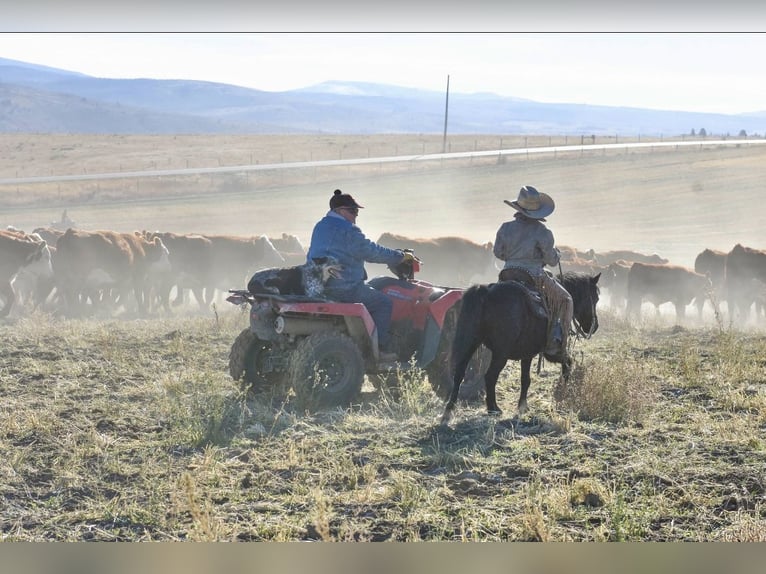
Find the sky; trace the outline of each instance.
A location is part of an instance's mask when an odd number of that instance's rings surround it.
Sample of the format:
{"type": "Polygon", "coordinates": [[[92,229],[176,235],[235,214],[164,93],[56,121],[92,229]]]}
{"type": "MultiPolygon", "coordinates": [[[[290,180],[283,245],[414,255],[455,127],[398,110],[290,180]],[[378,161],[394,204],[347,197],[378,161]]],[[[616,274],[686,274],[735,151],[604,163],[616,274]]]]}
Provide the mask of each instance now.
{"type": "Polygon", "coordinates": [[[756,60],[766,53],[766,33],[664,32],[478,32],[338,32],[111,33],[101,32],[16,33],[0,32],[0,57],[110,78],[190,79],[224,83],[269,91],[295,90],[330,80],[380,83],[445,92],[448,75],[451,93],[485,92],[549,103],[556,102],[731,114],[766,110],[766,78],[756,60]]]}

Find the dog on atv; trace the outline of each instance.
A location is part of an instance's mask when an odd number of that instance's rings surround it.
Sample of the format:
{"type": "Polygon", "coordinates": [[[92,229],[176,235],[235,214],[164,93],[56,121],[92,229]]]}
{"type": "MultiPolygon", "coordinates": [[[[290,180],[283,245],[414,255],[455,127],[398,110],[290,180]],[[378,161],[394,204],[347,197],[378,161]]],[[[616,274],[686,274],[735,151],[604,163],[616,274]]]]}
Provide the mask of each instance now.
{"type": "Polygon", "coordinates": [[[252,295],[263,294],[297,295],[318,298],[324,297],[324,290],[327,282],[331,277],[340,278],[342,267],[334,257],[323,257],[312,259],[301,265],[283,268],[268,268],[257,271],[248,282],[247,289],[252,295]]]}

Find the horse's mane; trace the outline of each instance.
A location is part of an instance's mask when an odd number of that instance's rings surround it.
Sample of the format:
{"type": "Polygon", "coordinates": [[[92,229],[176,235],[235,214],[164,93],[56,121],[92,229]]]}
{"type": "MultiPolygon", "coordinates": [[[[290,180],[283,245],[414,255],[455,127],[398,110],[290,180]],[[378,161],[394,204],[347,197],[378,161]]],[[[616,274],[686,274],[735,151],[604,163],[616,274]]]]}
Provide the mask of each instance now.
{"type": "MultiPolygon", "coordinates": [[[[563,278],[560,274],[556,278],[572,296],[573,299],[583,298],[588,296],[589,291],[591,287],[592,280],[594,276],[589,273],[569,271],[563,274],[563,278]]],[[[600,293],[599,285],[596,285],[596,292],[600,293]]]]}

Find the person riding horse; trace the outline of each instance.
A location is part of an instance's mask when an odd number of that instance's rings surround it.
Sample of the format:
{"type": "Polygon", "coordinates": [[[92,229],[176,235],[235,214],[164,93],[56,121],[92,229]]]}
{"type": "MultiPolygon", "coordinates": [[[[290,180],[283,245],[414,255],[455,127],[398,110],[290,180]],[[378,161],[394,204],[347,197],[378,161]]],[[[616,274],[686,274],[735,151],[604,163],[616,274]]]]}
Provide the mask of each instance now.
{"type": "Polygon", "coordinates": [[[526,185],[521,188],[517,199],[513,201],[503,201],[517,211],[513,220],[504,222],[497,231],[494,247],[494,255],[505,262],[504,268],[499,272],[499,281],[516,280],[539,291],[543,296],[549,315],[547,343],[544,353],[547,360],[562,363],[568,359],[567,345],[573,314],[573,304],[572,297],[562,285],[543,268],[547,265],[554,266],[559,263],[560,255],[551,232],[544,223],[546,217],[554,211],[555,203],[548,194],[542,193],[532,186],[526,185]]]}

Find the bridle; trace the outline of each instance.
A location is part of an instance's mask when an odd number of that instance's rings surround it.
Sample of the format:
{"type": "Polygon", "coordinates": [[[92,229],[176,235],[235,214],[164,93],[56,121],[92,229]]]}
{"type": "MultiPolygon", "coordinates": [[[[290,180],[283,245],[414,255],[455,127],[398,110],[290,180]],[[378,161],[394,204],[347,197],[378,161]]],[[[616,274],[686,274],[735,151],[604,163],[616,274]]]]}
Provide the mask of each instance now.
{"type": "MultiPolygon", "coordinates": [[[[591,320],[591,325],[589,330],[585,331],[575,316],[573,316],[572,321],[575,328],[572,332],[576,337],[578,339],[590,339],[593,334],[595,326],[595,321],[591,320]]],[[[594,302],[590,287],[588,290],[588,297],[591,307],[591,317],[596,318],[596,302],[594,302]]],[[[562,285],[563,283],[563,273],[560,260],[558,264],[562,285]]]]}
{"type": "MultiPolygon", "coordinates": [[[[595,324],[595,320],[592,320],[590,328],[587,332],[583,329],[580,323],[574,316],[572,322],[575,327],[574,333],[577,338],[590,339],[594,331],[595,324]]],[[[589,289],[588,294],[588,298],[591,304],[591,317],[596,317],[596,305],[593,301],[593,297],[589,289]]]]}

